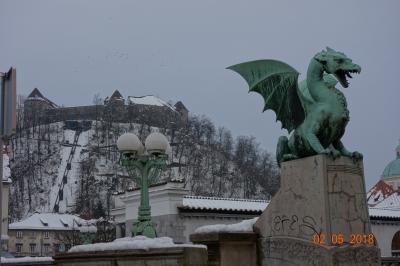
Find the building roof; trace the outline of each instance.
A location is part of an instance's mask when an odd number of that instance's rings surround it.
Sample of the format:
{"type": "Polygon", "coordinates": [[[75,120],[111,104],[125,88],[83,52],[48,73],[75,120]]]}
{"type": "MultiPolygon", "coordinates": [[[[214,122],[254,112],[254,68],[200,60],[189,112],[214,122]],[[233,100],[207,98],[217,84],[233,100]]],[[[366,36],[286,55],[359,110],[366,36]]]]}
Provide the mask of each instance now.
{"type": "Polygon", "coordinates": [[[183,199],[183,204],[178,208],[185,210],[196,210],[203,211],[207,210],[218,211],[247,212],[257,212],[261,213],[268,205],[270,201],[262,200],[243,199],[229,198],[208,197],[196,196],[184,196],[183,199]]]}
{"type": "Polygon", "coordinates": [[[178,110],[184,110],[188,111],[188,110],[185,106],[181,101],[179,101],[174,105],[177,111],[178,110]]]}
{"type": "Polygon", "coordinates": [[[36,88],[33,89],[33,90],[28,96],[26,100],[40,100],[44,101],[54,108],[55,108],[59,107],[53,102],[48,99],[42,95],[42,93],[36,88]]]}
{"type": "Polygon", "coordinates": [[[37,88],[34,88],[32,92],[28,95],[28,98],[44,98],[44,97],[41,93],[37,88]]]}
{"type": "MultiPolygon", "coordinates": [[[[183,199],[183,204],[177,208],[184,211],[209,212],[222,212],[252,214],[261,214],[269,204],[269,201],[265,200],[240,199],[230,198],[204,197],[200,196],[185,196],[183,199]]],[[[400,221],[400,197],[394,201],[398,204],[396,208],[393,206],[390,208],[385,205],[378,207],[369,207],[369,216],[375,220],[387,220],[385,219],[400,221]]],[[[395,194],[397,195],[397,191],[395,194]]]]}
{"type": "Polygon", "coordinates": [[[163,107],[161,106],[167,107],[174,111],[176,111],[174,107],[173,107],[169,104],[161,99],[153,95],[146,95],[148,96],[143,96],[139,97],[129,96],[128,99],[128,103],[131,104],[145,105],[158,106],[163,107]]]}
{"type": "Polygon", "coordinates": [[[95,226],[90,223],[94,221],[83,220],[77,216],[69,214],[47,213],[36,213],[31,216],[21,221],[9,224],[9,230],[69,230],[90,231],[95,230],[95,226]]]}
{"type": "Polygon", "coordinates": [[[400,209],[390,209],[380,208],[370,207],[369,210],[369,215],[371,218],[375,218],[376,221],[376,218],[386,218],[400,220],[400,209]]]}
{"type": "Polygon", "coordinates": [[[118,90],[115,90],[111,96],[110,99],[114,99],[123,100],[123,96],[121,94],[118,90]]]}
{"type": "Polygon", "coordinates": [[[400,192],[396,191],[397,192],[394,192],[389,196],[385,198],[385,199],[374,206],[375,208],[392,209],[396,210],[400,210],[400,192]]]}
{"type": "Polygon", "coordinates": [[[400,178],[400,158],[397,158],[389,163],[385,168],[382,174],[382,179],[390,178],[391,177],[395,177],[399,176],[400,178]]]}
{"type": "Polygon", "coordinates": [[[388,197],[396,191],[388,184],[384,181],[383,180],[379,180],[375,185],[375,186],[370,189],[367,194],[367,201],[369,205],[374,206],[388,197]]]}
{"type": "Polygon", "coordinates": [[[394,177],[400,177],[400,143],[396,148],[396,159],[390,162],[385,168],[382,174],[382,179],[384,179],[394,177]]]}

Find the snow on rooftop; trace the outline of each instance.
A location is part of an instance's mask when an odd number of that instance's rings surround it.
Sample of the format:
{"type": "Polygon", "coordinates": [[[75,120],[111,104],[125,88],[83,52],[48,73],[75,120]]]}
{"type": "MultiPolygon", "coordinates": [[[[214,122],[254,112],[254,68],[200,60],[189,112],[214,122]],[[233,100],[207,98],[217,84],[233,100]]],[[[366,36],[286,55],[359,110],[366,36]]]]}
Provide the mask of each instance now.
{"type": "Polygon", "coordinates": [[[369,216],[372,217],[381,217],[396,218],[400,218],[400,209],[388,209],[371,207],[369,209],[369,216]]]}
{"type": "Polygon", "coordinates": [[[55,108],[59,107],[54,103],[45,97],[43,95],[36,87],[28,96],[26,99],[27,100],[35,100],[44,101],[50,105],[54,108],[55,108]]]}
{"type": "Polygon", "coordinates": [[[194,233],[208,233],[229,232],[253,232],[253,226],[258,219],[258,217],[255,218],[241,221],[241,222],[233,224],[222,224],[208,225],[202,226],[196,229],[194,233]]]}
{"type": "Polygon", "coordinates": [[[10,224],[9,227],[10,230],[22,229],[41,230],[82,230],[86,231],[89,230],[93,230],[92,225],[88,224],[87,221],[82,219],[77,216],[69,214],[47,213],[36,213],[24,220],[10,224]],[[89,227],[91,228],[84,228],[89,227]]]}
{"type": "Polygon", "coordinates": [[[400,193],[396,191],[397,192],[393,192],[390,196],[388,196],[383,200],[378,203],[374,206],[372,206],[376,208],[389,209],[395,209],[400,210],[400,193]]]}
{"type": "MultiPolygon", "coordinates": [[[[183,199],[183,205],[179,208],[187,209],[229,211],[245,211],[262,212],[268,205],[270,201],[262,200],[241,199],[227,198],[208,197],[194,196],[185,196],[183,199]]],[[[379,217],[400,218],[400,193],[395,192],[377,205],[373,207],[369,207],[369,212],[371,217],[379,217]]],[[[200,231],[205,230],[216,231],[214,230],[225,231],[234,231],[237,226],[229,225],[212,225],[211,227],[207,226],[207,228],[200,231]]],[[[239,229],[242,225],[238,225],[239,229]]]]}
{"type": "Polygon", "coordinates": [[[84,252],[108,251],[117,250],[128,250],[133,249],[148,250],[154,248],[180,247],[207,248],[203,245],[179,244],[174,244],[172,238],[166,237],[152,238],[148,238],[144,236],[137,236],[135,237],[129,237],[121,238],[117,239],[112,242],[91,244],[74,246],[68,251],[69,253],[84,252]]]}
{"type": "Polygon", "coordinates": [[[395,190],[388,184],[384,181],[380,180],[368,191],[367,196],[367,200],[369,205],[373,206],[377,204],[385,199],[395,192],[395,190]]]}
{"type": "Polygon", "coordinates": [[[27,257],[11,258],[7,258],[1,257],[1,263],[16,263],[33,262],[50,262],[54,261],[52,257],[27,257]]]}
{"type": "Polygon", "coordinates": [[[193,209],[206,210],[216,210],[239,211],[249,211],[262,212],[268,205],[270,201],[262,200],[243,199],[225,198],[212,197],[190,196],[185,196],[183,199],[183,205],[181,208],[193,209]]]}
{"type": "Polygon", "coordinates": [[[149,96],[143,96],[139,97],[129,96],[128,98],[128,102],[131,104],[150,105],[157,106],[164,106],[169,108],[173,110],[174,111],[176,111],[171,105],[157,97],[152,95],[147,95],[149,96]]]}

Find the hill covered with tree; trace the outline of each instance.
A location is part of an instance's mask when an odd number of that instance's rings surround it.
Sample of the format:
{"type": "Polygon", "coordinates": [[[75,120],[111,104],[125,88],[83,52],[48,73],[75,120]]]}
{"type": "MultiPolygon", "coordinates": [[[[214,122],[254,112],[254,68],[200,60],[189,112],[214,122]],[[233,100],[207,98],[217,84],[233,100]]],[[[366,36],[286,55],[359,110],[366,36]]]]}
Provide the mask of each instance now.
{"type": "MultiPolygon", "coordinates": [[[[115,122],[111,110],[90,120],[70,120],[48,123],[32,120],[24,125],[24,98],[20,97],[18,107],[17,132],[9,143],[9,152],[12,181],[10,207],[10,213],[13,220],[22,218],[36,211],[44,212],[48,211],[69,212],[90,215],[97,217],[107,216],[112,207],[111,198],[114,192],[132,188],[136,185],[129,179],[127,173],[119,164],[120,155],[115,146],[116,141],[121,134],[132,131],[143,141],[150,132],[158,131],[166,135],[171,144],[172,151],[167,168],[160,180],[177,179],[183,180],[192,195],[263,199],[268,198],[276,192],[279,186],[278,170],[272,156],[258,144],[255,138],[250,136],[233,137],[230,131],[223,127],[218,127],[207,117],[196,115],[189,115],[187,122],[179,127],[171,123],[155,127],[143,121],[115,122]]],[[[95,104],[102,105],[96,95],[95,104]]]]}

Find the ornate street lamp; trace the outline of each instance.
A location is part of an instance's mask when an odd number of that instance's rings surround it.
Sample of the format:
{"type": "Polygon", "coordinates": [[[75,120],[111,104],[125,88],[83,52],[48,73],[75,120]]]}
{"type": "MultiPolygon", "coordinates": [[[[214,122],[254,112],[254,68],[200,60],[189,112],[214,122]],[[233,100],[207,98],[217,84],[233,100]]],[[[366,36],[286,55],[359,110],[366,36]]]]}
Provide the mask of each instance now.
{"type": "Polygon", "coordinates": [[[121,163],[127,170],[130,176],[141,189],[140,194],[140,204],[138,212],[138,220],[133,225],[132,236],[143,235],[153,239],[158,236],[155,228],[155,224],[151,222],[151,208],[149,202],[149,185],[155,182],[159,177],[166,165],[166,161],[171,148],[166,137],[160,133],[152,133],[145,139],[145,147],[136,135],[131,133],[125,133],[118,138],[117,143],[118,150],[122,153],[121,163]]]}

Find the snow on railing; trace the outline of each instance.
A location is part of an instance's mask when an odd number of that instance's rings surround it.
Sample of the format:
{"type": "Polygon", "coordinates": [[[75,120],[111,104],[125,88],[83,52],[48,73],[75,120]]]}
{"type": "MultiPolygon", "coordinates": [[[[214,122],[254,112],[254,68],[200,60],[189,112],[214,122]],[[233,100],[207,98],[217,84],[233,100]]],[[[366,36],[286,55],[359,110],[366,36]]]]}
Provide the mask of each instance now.
{"type": "Polygon", "coordinates": [[[207,247],[203,245],[191,244],[175,244],[172,239],[168,237],[150,238],[143,236],[138,236],[134,237],[129,237],[121,238],[117,239],[112,242],[91,244],[74,246],[68,251],[69,253],[84,252],[108,251],[117,250],[129,250],[134,249],[147,250],[155,248],[181,247],[189,247],[202,248],[206,249],[207,247]]]}
{"type": "Polygon", "coordinates": [[[255,218],[241,221],[241,222],[234,224],[222,224],[208,225],[202,226],[196,229],[194,233],[208,233],[229,232],[253,232],[253,226],[256,222],[258,218],[258,217],[255,218]]]}

